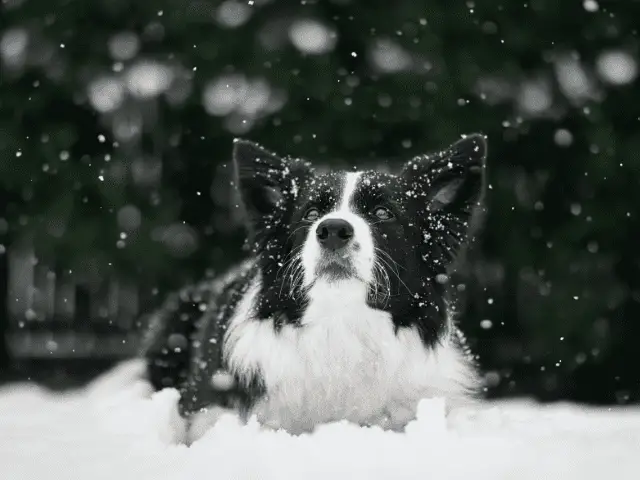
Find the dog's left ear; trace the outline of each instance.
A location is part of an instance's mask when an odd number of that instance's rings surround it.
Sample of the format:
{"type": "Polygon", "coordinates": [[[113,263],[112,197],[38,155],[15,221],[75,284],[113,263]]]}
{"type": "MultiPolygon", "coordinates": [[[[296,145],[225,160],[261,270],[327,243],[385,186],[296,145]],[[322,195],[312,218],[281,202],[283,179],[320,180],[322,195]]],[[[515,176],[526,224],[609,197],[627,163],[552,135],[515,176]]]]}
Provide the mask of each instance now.
{"type": "Polygon", "coordinates": [[[455,259],[461,247],[467,244],[471,237],[476,218],[475,214],[479,212],[484,191],[485,179],[485,162],[487,150],[486,140],[482,135],[475,134],[466,136],[443,151],[430,155],[417,157],[406,163],[401,175],[408,185],[408,199],[421,226],[423,241],[429,248],[428,258],[436,264],[447,266],[455,259]]]}
{"type": "Polygon", "coordinates": [[[452,213],[466,213],[471,214],[483,195],[485,179],[485,166],[487,150],[486,138],[478,133],[466,136],[453,144],[443,151],[430,155],[416,157],[405,164],[402,175],[409,185],[411,190],[410,196],[417,197],[418,201],[425,207],[427,212],[440,211],[452,213]]]}
{"type": "Polygon", "coordinates": [[[309,174],[311,168],[309,163],[299,159],[281,157],[267,150],[255,143],[241,139],[235,139],[233,145],[234,179],[244,205],[253,224],[267,217],[276,217],[291,205],[305,176],[309,174]]]}

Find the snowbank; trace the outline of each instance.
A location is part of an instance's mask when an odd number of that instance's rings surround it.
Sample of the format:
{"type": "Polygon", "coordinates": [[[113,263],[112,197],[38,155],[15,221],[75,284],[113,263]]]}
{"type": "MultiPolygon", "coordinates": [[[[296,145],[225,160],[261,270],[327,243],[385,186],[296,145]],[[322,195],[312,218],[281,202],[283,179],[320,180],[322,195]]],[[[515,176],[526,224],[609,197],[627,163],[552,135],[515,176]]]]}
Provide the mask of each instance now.
{"type": "Polygon", "coordinates": [[[175,406],[178,394],[170,389],[152,395],[148,385],[139,379],[141,365],[133,362],[125,364],[97,380],[83,391],[65,395],[54,395],[31,385],[17,385],[0,391],[0,478],[10,480],[48,479],[137,480],[186,479],[192,480],[295,479],[518,479],[600,479],[612,475],[620,479],[640,479],[640,409],[585,409],[569,405],[541,406],[527,402],[495,403],[459,411],[445,420],[443,403],[439,400],[423,401],[419,416],[402,434],[340,423],[324,426],[312,435],[292,436],[282,432],[263,431],[255,424],[243,426],[232,416],[226,416],[200,440],[189,447],[172,443],[177,421],[175,406]]]}

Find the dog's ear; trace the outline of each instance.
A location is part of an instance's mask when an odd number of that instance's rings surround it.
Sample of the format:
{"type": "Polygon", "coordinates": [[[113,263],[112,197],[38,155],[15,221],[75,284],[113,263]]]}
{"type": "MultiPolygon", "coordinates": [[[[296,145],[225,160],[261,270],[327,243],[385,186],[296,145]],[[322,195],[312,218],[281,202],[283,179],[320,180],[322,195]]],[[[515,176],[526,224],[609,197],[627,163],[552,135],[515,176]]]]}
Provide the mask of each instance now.
{"type": "Polygon", "coordinates": [[[298,189],[305,176],[309,174],[311,170],[310,164],[300,159],[286,158],[281,157],[267,150],[255,143],[241,139],[235,139],[233,144],[234,180],[245,208],[251,220],[255,221],[269,217],[275,217],[284,212],[292,204],[296,197],[298,189]]]}
{"type": "Polygon", "coordinates": [[[486,140],[480,133],[466,136],[453,144],[443,151],[434,154],[415,157],[405,164],[402,174],[403,178],[409,183],[413,195],[422,200],[429,211],[446,210],[472,209],[480,199],[483,192],[485,177],[485,164],[487,148],[486,140]]]}
{"type": "MultiPolygon", "coordinates": [[[[455,253],[456,247],[464,243],[468,235],[472,216],[479,208],[484,194],[487,147],[486,138],[479,134],[471,134],[464,137],[444,150],[433,154],[416,157],[406,163],[401,174],[409,188],[408,194],[416,208],[419,218],[424,219],[429,230],[440,231],[444,235],[451,254],[455,253]]],[[[435,242],[438,236],[442,239],[442,235],[432,234],[435,242]]]]}

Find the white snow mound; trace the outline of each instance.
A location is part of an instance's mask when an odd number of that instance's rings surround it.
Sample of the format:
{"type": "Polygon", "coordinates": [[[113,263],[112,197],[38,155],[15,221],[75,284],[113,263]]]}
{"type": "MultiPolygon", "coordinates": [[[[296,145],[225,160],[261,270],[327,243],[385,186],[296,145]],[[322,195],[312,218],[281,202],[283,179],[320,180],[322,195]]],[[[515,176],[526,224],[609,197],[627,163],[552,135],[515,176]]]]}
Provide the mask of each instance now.
{"type": "Polygon", "coordinates": [[[320,427],[314,434],[297,436],[261,429],[254,421],[244,426],[233,415],[226,415],[201,439],[189,447],[174,443],[182,424],[176,410],[177,392],[169,389],[156,393],[141,379],[142,365],[136,361],[126,362],[99,378],[84,389],[70,394],[54,394],[29,384],[17,385],[0,390],[0,478],[22,480],[101,480],[145,480],[180,479],[189,480],[374,479],[507,479],[512,480],[541,479],[586,480],[614,476],[620,479],[640,479],[640,408],[589,409],[567,404],[543,406],[527,401],[489,403],[457,411],[445,418],[445,404],[441,399],[425,400],[420,405],[417,420],[408,425],[404,433],[394,433],[341,422],[320,427]]]}

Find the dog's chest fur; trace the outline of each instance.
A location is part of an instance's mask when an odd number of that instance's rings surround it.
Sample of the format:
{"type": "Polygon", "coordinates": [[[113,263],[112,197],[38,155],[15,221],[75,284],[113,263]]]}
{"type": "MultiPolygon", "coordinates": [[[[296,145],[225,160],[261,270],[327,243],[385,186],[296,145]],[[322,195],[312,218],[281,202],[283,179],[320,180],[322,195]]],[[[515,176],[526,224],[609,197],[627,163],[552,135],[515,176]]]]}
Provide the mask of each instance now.
{"type": "Polygon", "coordinates": [[[453,402],[463,399],[470,371],[452,339],[446,338],[438,349],[426,349],[415,329],[403,328],[396,331],[389,313],[369,308],[364,301],[366,293],[365,286],[356,280],[348,280],[332,283],[320,282],[313,287],[300,325],[285,324],[280,330],[274,329],[272,319],[255,319],[253,312],[259,289],[260,278],[255,278],[229,322],[224,344],[224,354],[227,366],[242,381],[260,378],[267,393],[255,402],[250,411],[263,425],[295,432],[309,431],[317,424],[344,419],[359,423],[400,429],[415,416],[417,403],[423,398],[443,395],[453,402]]]}

